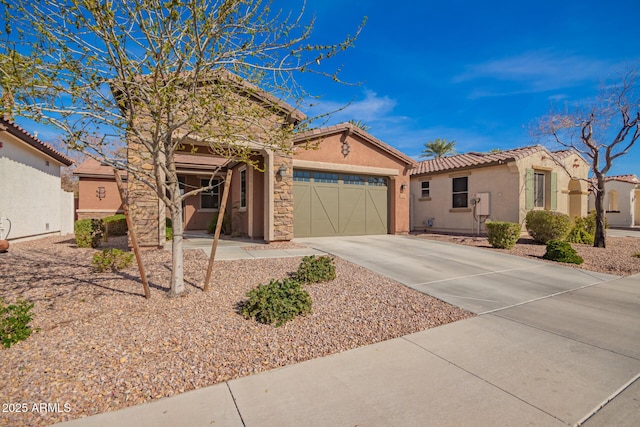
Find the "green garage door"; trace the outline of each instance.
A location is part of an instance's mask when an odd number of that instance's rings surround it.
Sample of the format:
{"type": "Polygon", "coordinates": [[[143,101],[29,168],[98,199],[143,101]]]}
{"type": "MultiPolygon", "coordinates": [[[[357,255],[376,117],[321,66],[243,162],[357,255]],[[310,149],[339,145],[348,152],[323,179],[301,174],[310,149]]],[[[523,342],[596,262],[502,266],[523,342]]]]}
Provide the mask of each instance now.
{"type": "Polygon", "coordinates": [[[388,233],[388,187],[386,178],[374,176],[320,172],[305,170],[294,170],[294,237],[336,236],[349,235],[384,234],[388,233]]]}

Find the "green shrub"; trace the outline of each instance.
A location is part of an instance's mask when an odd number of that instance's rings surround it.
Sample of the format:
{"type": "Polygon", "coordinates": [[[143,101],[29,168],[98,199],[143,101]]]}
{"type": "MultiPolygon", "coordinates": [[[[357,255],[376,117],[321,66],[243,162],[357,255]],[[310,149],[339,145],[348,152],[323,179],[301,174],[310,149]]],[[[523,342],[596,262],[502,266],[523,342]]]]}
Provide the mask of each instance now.
{"type": "Polygon", "coordinates": [[[297,271],[294,275],[295,279],[303,283],[316,283],[332,281],[336,278],[336,270],[334,260],[328,256],[323,256],[317,257],[313,255],[303,257],[297,271]]]}
{"type": "Polygon", "coordinates": [[[101,238],[103,237],[103,222],[99,219],[83,219],[75,222],[74,226],[75,238],[77,247],[89,247],[94,248],[99,246],[101,238]]]}
{"type": "Polygon", "coordinates": [[[96,252],[93,256],[91,264],[98,272],[103,272],[109,269],[113,271],[117,271],[128,267],[131,265],[134,255],[133,253],[126,253],[119,249],[111,248],[109,249],[105,249],[101,252],[96,252]]]}
{"type": "Polygon", "coordinates": [[[541,210],[532,210],[527,213],[526,218],[526,228],[529,234],[536,242],[545,244],[550,240],[564,240],[569,232],[571,227],[571,221],[568,215],[556,212],[541,210]]]}
{"type": "MultiPolygon", "coordinates": [[[[219,215],[218,213],[215,213],[209,221],[207,225],[207,234],[214,234],[218,219],[219,215]]],[[[227,235],[231,234],[231,229],[229,217],[226,214],[223,218],[221,229],[221,234],[227,235]]]]}
{"type": "Polygon", "coordinates": [[[126,235],[128,230],[125,214],[116,214],[102,219],[104,225],[105,233],[109,236],[119,236],[126,235]]]}
{"type": "Polygon", "coordinates": [[[566,241],[573,243],[584,244],[594,244],[594,236],[587,231],[587,219],[582,217],[575,217],[573,226],[566,239],[566,241]]]}
{"type": "MultiPolygon", "coordinates": [[[[591,235],[595,235],[596,223],[596,212],[595,210],[591,210],[585,219],[586,222],[585,227],[586,231],[591,235]]],[[[607,219],[605,215],[604,221],[605,229],[609,229],[609,224],[607,219]]]]}
{"type": "Polygon", "coordinates": [[[255,317],[257,321],[267,324],[271,324],[275,322],[277,328],[287,321],[292,319],[298,315],[304,315],[311,312],[312,301],[310,295],[303,289],[301,284],[295,280],[291,279],[285,279],[278,281],[272,279],[268,285],[260,285],[247,293],[246,295],[249,299],[243,303],[241,310],[242,315],[246,318],[250,318],[255,317]]]}
{"type": "Polygon", "coordinates": [[[520,236],[521,231],[521,227],[519,223],[515,223],[498,221],[492,221],[485,224],[488,234],[488,242],[495,248],[510,249],[515,246],[520,236]]]}
{"type": "Polygon", "coordinates": [[[0,340],[3,346],[8,348],[13,344],[26,339],[31,335],[32,330],[29,324],[33,317],[31,310],[34,304],[26,300],[18,300],[15,304],[5,305],[4,300],[0,297],[0,340]]]}
{"type": "Polygon", "coordinates": [[[567,241],[554,240],[550,240],[547,244],[546,252],[543,256],[544,259],[567,263],[582,264],[584,261],[577,253],[573,247],[567,241]]]}
{"type": "Polygon", "coordinates": [[[173,240],[173,236],[172,221],[170,218],[166,218],[165,235],[167,237],[165,237],[167,241],[173,240]]]}

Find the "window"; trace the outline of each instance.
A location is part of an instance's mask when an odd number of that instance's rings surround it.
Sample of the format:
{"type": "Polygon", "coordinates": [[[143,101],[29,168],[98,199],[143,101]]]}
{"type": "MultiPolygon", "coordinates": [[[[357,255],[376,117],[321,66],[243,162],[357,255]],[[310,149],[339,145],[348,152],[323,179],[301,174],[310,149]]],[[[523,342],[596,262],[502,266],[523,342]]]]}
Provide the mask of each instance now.
{"type": "Polygon", "coordinates": [[[426,198],[430,197],[430,181],[422,181],[421,184],[421,196],[422,198],[426,198]]]}
{"type": "Polygon", "coordinates": [[[315,182],[328,183],[337,183],[338,181],[338,174],[329,173],[315,172],[314,171],[313,176],[315,182]]]}
{"type": "Polygon", "coordinates": [[[308,182],[310,181],[311,173],[310,171],[296,170],[294,170],[293,175],[293,180],[296,181],[304,182],[308,182]]]}
{"type": "Polygon", "coordinates": [[[385,178],[381,177],[369,177],[368,180],[368,185],[371,186],[382,186],[386,187],[387,185],[385,178]]]}
{"type": "MultiPolygon", "coordinates": [[[[212,182],[213,188],[208,191],[204,191],[200,193],[200,199],[201,203],[200,206],[201,209],[219,209],[220,193],[220,181],[215,178],[212,182]]],[[[200,183],[201,187],[205,187],[209,186],[209,179],[201,179],[200,183]]]]}
{"type": "Polygon", "coordinates": [[[246,196],[247,186],[246,173],[246,169],[244,169],[240,171],[240,208],[246,208],[247,204],[246,196]]]}
{"type": "Polygon", "coordinates": [[[539,208],[545,208],[545,174],[540,172],[534,172],[534,207],[539,208]]]}
{"type": "Polygon", "coordinates": [[[608,192],[608,202],[607,211],[612,212],[619,212],[618,192],[616,190],[612,190],[608,192]]]}
{"type": "Polygon", "coordinates": [[[364,176],[354,175],[344,175],[342,176],[343,182],[344,184],[355,185],[365,185],[366,179],[364,176]]]}
{"type": "Polygon", "coordinates": [[[452,178],[452,191],[452,201],[453,199],[452,208],[468,208],[468,177],[461,177],[459,178],[452,178]]]}

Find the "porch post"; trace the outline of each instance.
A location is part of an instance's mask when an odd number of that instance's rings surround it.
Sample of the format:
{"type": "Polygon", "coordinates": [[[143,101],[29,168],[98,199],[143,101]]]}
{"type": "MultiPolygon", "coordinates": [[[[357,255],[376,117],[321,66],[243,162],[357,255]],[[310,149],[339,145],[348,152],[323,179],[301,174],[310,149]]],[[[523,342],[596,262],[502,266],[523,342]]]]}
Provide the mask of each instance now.
{"type": "Polygon", "coordinates": [[[266,242],[270,242],[274,240],[274,184],[275,178],[273,153],[271,150],[265,149],[265,178],[264,182],[266,196],[264,201],[265,205],[264,226],[264,239],[266,242]]]}

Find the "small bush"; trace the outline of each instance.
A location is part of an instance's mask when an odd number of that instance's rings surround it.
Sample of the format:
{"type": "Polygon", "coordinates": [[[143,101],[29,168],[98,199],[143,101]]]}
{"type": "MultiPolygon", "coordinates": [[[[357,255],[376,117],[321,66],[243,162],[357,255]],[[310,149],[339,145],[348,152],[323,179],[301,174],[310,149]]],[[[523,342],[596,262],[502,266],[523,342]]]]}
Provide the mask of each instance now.
{"type": "Polygon", "coordinates": [[[511,249],[515,246],[520,236],[521,231],[521,227],[519,223],[504,222],[498,221],[492,221],[485,224],[488,234],[488,241],[494,248],[511,249]]]}
{"type": "Polygon", "coordinates": [[[573,243],[584,244],[594,244],[594,236],[587,231],[587,219],[582,217],[575,217],[573,226],[566,239],[566,241],[573,243]]]}
{"type": "Polygon", "coordinates": [[[19,300],[14,304],[6,306],[3,299],[0,297],[0,340],[5,348],[9,348],[13,344],[26,339],[31,335],[32,329],[29,325],[33,317],[31,310],[34,304],[26,300],[19,300]]]}
{"type": "Polygon", "coordinates": [[[584,262],[583,258],[579,256],[573,247],[567,241],[554,240],[550,240],[547,244],[546,252],[543,256],[544,259],[567,263],[580,264],[584,262]]]}
{"type": "Polygon", "coordinates": [[[103,272],[107,270],[116,271],[129,267],[131,265],[134,255],[133,253],[126,253],[119,249],[112,248],[108,249],[105,249],[101,252],[96,252],[93,256],[91,264],[97,272],[103,272]]]}
{"type": "Polygon", "coordinates": [[[100,245],[100,241],[103,236],[103,222],[99,219],[83,219],[75,222],[74,226],[75,238],[77,247],[87,247],[95,248],[100,245]]]}
{"type": "MultiPolygon", "coordinates": [[[[215,213],[207,224],[207,234],[214,234],[218,219],[219,215],[218,213],[215,213]]],[[[223,218],[221,229],[221,234],[227,235],[231,234],[231,228],[229,218],[226,214],[223,218]]]]}
{"type": "Polygon", "coordinates": [[[173,236],[172,221],[170,218],[166,218],[165,234],[167,242],[168,241],[173,240],[173,236]]]}
{"type": "Polygon", "coordinates": [[[336,278],[336,270],[334,260],[328,256],[323,256],[317,257],[313,254],[312,256],[304,256],[294,276],[297,280],[303,283],[316,283],[332,281],[336,278]]]}
{"type": "MultiPolygon", "coordinates": [[[[595,235],[596,223],[596,212],[595,210],[591,210],[585,219],[585,228],[588,233],[592,235],[595,235]]],[[[607,219],[605,215],[604,221],[605,229],[609,229],[609,224],[607,219]]]]}
{"type": "Polygon", "coordinates": [[[128,230],[126,219],[124,214],[118,214],[103,218],[103,222],[106,234],[109,236],[119,236],[126,235],[128,230]]]}
{"type": "Polygon", "coordinates": [[[304,315],[311,312],[312,301],[310,295],[303,289],[301,284],[295,280],[291,279],[285,279],[278,281],[272,279],[268,285],[260,285],[247,293],[246,295],[249,299],[243,303],[241,310],[242,315],[246,318],[250,318],[255,317],[257,321],[267,324],[271,324],[275,322],[277,328],[287,321],[292,319],[298,315],[304,315]]]}
{"type": "Polygon", "coordinates": [[[545,244],[550,240],[564,240],[569,232],[571,227],[571,221],[568,215],[556,212],[541,210],[532,210],[527,213],[526,218],[526,228],[529,234],[536,242],[545,244]]]}

